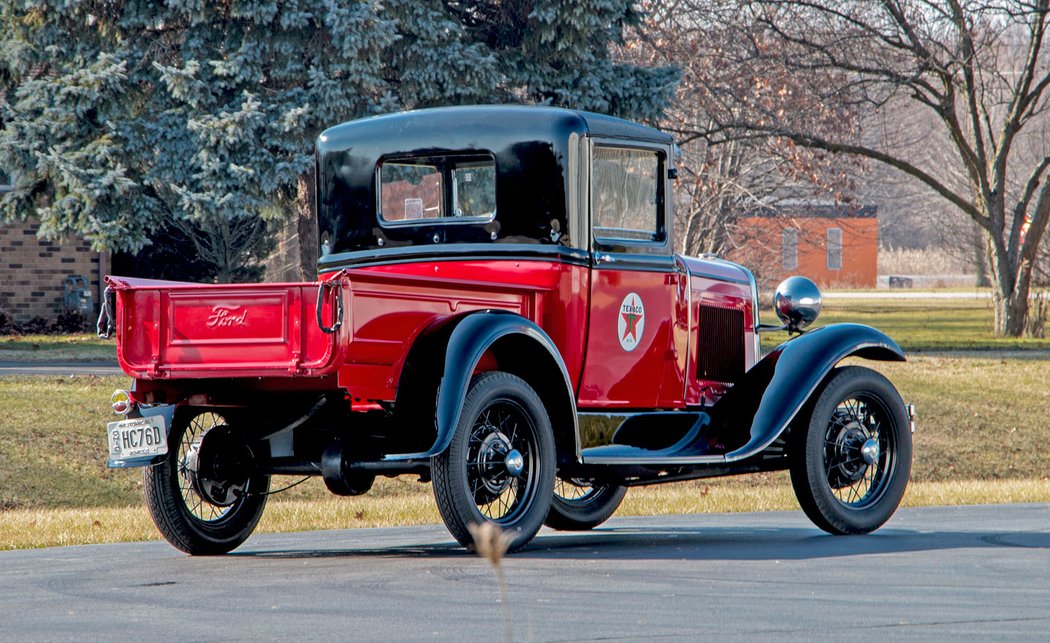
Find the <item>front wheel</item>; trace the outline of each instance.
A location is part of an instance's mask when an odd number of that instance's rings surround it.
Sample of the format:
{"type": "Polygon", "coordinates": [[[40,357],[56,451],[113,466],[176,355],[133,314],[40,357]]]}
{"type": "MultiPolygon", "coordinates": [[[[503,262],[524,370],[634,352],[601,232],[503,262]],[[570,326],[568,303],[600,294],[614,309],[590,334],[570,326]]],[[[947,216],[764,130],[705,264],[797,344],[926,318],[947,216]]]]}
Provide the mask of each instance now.
{"type": "Polygon", "coordinates": [[[432,460],[432,485],[439,511],[450,533],[464,546],[472,547],[473,541],[468,529],[469,524],[491,522],[502,528],[509,538],[509,552],[521,549],[530,542],[542,525],[549,508],[554,485],[555,451],[552,428],[544,406],[535,391],[522,379],[504,372],[487,372],[475,378],[466,396],[450,446],[432,460]]]}
{"type": "Polygon", "coordinates": [[[883,525],[897,509],[905,491],[910,473],[912,454],[912,439],[908,412],[898,392],[884,376],[867,368],[852,366],[835,369],[825,382],[814,405],[808,422],[794,438],[790,478],[797,498],[806,515],[820,528],[832,534],[859,534],[871,532],[883,525]]]}
{"type": "Polygon", "coordinates": [[[222,416],[213,412],[177,413],[169,435],[169,453],[163,462],[144,470],[144,489],[147,506],[155,525],[170,544],[191,555],[214,555],[227,553],[241,544],[249,537],[262,515],[269,486],[269,477],[251,472],[251,454],[231,430],[222,416]],[[215,450],[212,456],[201,457],[202,444],[208,435],[215,450]]]}
{"type": "Polygon", "coordinates": [[[591,530],[610,518],[620,505],[627,491],[626,486],[578,479],[564,479],[559,477],[555,485],[554,495],[545,524],[553,529],[570,531],[577,530],[591,530]]]}

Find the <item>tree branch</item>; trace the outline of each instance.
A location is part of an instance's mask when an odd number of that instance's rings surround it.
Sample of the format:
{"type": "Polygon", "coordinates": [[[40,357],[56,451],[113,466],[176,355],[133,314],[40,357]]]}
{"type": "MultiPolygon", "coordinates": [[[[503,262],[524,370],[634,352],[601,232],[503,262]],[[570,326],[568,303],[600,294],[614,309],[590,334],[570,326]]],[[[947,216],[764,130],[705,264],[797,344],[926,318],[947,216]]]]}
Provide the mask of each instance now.
{"type": "MultiPolygon", "coordinates": [[[[833,142],[811,135],[794,132],[777,131],[773,128],[761,128],[770,135],[781,136],[803,146],[821,149],[835,153],[844,153],[872,159],[893,167],[914,177],[930,187],[954,205],[962,210],[984,228],[988,229],[988,219],[971,203],[951,190],[936,178],[909,162],[877,150],[863,146],[833,142]]],[[[750,129],[757,129],[754,125],[750,129]]]]}
{"type": "MultiPolygon", "coordinates": [[[[968,27],[962,8],[958,0],[948,0],[952,13],[951,18],[960,38],[960,59],[964,84],[964,95],[966,102],[975,158],[975,162],[983,175],[988,166],[984,138],[982,134],[980,113],[978,109],[976,96],[975,65],[977,57],[973,36],[968,27]]],[[[1002,176],[996,176],[991,183],[1002,195],[1002,176]]]]}
{"type": "Polygon", "coordinates": [[[1014,206],[1013,217],[1009,241],[1009,248],[1017,248],[1020,241],[1020,235],[1028,210],[1031,201],[1042,179],[1042,175],[1050,166],[1050,154],[1044,158],[1030,174],[1021,197],[1014,206]]]}

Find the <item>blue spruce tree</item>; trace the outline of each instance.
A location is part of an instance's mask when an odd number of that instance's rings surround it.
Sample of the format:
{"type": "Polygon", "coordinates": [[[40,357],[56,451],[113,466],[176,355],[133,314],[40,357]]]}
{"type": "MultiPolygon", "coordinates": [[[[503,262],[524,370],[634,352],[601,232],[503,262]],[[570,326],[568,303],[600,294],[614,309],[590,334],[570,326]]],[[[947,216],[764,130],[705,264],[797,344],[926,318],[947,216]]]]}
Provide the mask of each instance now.
{"type": "Polygon", "coordinates": [[[316,250],[312,212],[312,142],[323,127],[370,114],[437,105],[510,102],[561,105],[642,119],[654,118],[668,99],[677,77],[675,70],[614,64],[608,50],[637,15],[627,0],[400,0],[339,2],[335,0],[236,0],[215,3],[198,0],[50,1],[30,4],[17,0],[0,0],[0,166],[15,176],[15,189],[0,199],[0,222],[37,218],[43,238],[79,235],[101,250],[140,252],[165,227],[179,229],[222,281],[245,277],[244,267],[258,262],[279,222],[291,220],[301,239],[301,278],[311,278],[316,250]]]}

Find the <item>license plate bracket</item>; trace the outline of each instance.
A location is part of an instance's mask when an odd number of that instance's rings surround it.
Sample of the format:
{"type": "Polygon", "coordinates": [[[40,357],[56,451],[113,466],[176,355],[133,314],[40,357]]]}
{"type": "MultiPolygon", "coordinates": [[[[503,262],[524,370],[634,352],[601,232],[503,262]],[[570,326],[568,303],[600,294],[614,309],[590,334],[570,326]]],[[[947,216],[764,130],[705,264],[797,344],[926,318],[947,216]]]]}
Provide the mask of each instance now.
{"type": "Polygon", "coordinates": [[[167,435],[167,424],[162,414],[146,417],[132,418],[107,424],[107,439],[109,451],[108,467],[113,468],[123,468],[149,465],[160,461],[168,454],[167,435]]]}

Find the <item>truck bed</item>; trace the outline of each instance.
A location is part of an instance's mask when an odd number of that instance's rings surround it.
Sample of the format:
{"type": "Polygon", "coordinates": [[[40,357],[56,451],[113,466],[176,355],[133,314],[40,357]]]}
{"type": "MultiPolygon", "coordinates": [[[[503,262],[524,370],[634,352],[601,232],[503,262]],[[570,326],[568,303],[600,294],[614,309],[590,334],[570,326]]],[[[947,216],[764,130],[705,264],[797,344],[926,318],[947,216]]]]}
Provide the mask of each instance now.
{"type": "Polygon", "coordinates": [[[396,364],[416,335],[437,318],[482,309],[502,309],[533,317],[537,287],[383,273],[348,269],[333,276],[329,283],[339,287],[326,289],[320,317],[330,327],[337,318],[336,300],[342,300],[342,325],[336,332],[326,333],[318,325],[316,307],[320,283],[226,284],[201,284],[107,276],[108,288],[115,293],[115,327],[118,360],[124,372],[137,379],[260,377],[327,377],[347,365],[390,367],[396,364]]]}
{"type": "MultiPolygon", "coordinates": [[[[115,326],[118,362],[128,375],[139,378],[246,376],[324,376],[333,370],[338,352],[337,336],[323,334],[314,320],[318,283],[213,285],[140,279],[110,276],[105,279],[116,296],[115,326]]],[[[325,311],[330,315],[332,306],[328,304],[325,311]]]]}

